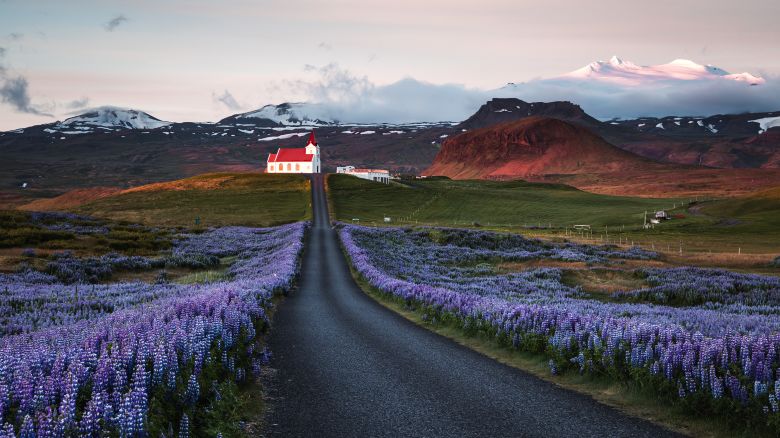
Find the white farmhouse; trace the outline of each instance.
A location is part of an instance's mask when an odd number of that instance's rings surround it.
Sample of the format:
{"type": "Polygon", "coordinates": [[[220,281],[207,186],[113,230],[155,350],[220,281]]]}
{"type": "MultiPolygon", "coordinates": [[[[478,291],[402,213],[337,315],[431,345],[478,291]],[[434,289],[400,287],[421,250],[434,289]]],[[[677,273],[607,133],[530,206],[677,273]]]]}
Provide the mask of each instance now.
{"type": "Polygon", "coordinates": [[[356,168],[353,166],[343,166],[341,167],[337,167],[337,173],[351,175],[360,178],[386,184],[389,184],[390,178],[389,170],[377,169],[364,169],[356,168]]]}
{"type": "Polygon", "coordinates": [[[266,173],[321,173],[320,149],[316,141],[314,131],[311,131],[307,145],[303,148],[279,148],[277,152],[269,154],[267,161],[266,173]]]}

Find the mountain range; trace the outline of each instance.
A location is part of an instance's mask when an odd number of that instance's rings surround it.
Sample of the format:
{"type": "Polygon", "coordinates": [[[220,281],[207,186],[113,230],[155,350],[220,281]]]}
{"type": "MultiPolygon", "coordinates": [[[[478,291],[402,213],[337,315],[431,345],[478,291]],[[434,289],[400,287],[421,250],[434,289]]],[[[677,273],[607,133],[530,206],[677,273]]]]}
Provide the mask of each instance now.
{"type": "Polygon", "coordinates": [[[631,86],[651,84],[656,85],[660,83],[673,81],[714,80],[724,79],[744,82],[750,85],[760,85],[766,83],[765,79],[753,75],[747,72],[732,74],[720,68],[710,65],[701,65],[686,59],[677,59],[665,64],[649,66],[640,66],[630,61],[626,61],[616,56],[614,56],[607,61],[595,61],[581,68],[553,79],[595,80],[631,86]]]}
{"type": "MultiPolygon", "coordinates": [[[[772,128],[753,138],[770,142],[766,149],[772,152],[771,159],[761,168],[720,168],[656,160],[635,153],[624,147],[620,148],[605,139],[599,132],[618,138],[632,133],[630,128],[608,124],[586,127],[594,121],[585,114],[577,114],[575,105],[556,102],[551,104],[537,103],[532,107],[549,115],[551,106],[569,109],[560,113],[563,117],[540,116],[523,112],[517,119],[499,122],[460,133],[444,141],[431,166],[422,172],[425,176],[445,176],[456,179],[522,179],[530,181],[561,183],[592,192],[605,194],[660,197],[679,196],[730,196],[780,186],[780,169],[777,165],[780,150],[777,142],[780,128],[772,128]]],[[[675,145],[672,140],[657,138],[658,144],[675,145]]],[[[492,112],[506,118],[509,111],[492,112]]],[[[495,99],[485,105],[495,107],[495,99]]],[[[638,134],[644,138],[651,134],[638,134]]],[[[502,104],[510,103],[503,99],[502,104]]]]}
{"type": "Polygon", "coordinates": [[[460,179],[478,179],[531,178],[546,175],[617,172],[631,170],[651,171],[660,167],[658,163],[613,146],[592,131],[578,124],[551,117],[533,115],[464,132],[444,142],[432,165],[424,173],[428,175],[443,175],[460,179]]]}
{"type": "MultiPolygon", "coordinates": [[[[489,90],[461,89],[452,86],[450,92],[429,95],[424,83],[409,78],[385,87],[379,86],[370,88],[376,93],[355,93],[354,99],[348,99],[338,102],[289,102],[276,105],[266,105],[258,109],[228,116],[220,120],[217,124],[238,124],[245,123],[263,127],[308,125],[367,124],[456,121],[463,120],[476,110],[481,102],[494,97],[511,97],[527,100],[551,101],[568,100],[578,102],[601,120],[614,118],[633,119],[643,116],[687,115],[705,117],[717,113],[740,113],[748,111],[780,109],[780,101],[767,107],[777,89],[777,81],[769,84],[766,79],[747,72],[732,74],[718,67],[698,64],[689,60],[677,59],[665,64],[644,66],[614,56],[607,61],[596,61],[565,74],[518,83],[510,83],[500,88],[489,90]],[[738,107],[723,111],[718,103],[720,98],[735,101],[738,107]],[[660,103],[680,110],[658,112],[656,106],[660,103]],[[612,108],[610,116],[604,116],[605,108],[612,108]],[[690,110],[692,101],[702,103],[693,106],[698,110],[690,110]],[[431,98],[442,101],[438,106],[431,98]],[[418,107],[430,108],[421,112],[418,107]],[[416,115],[402,116],[406,112],[416,115]],[[707,99],[691,99],[697,96],[707,99]],[[625,108],[621,112],[614,107],[625,108]]],[[[126,123],[136,123],[136,127],[146,129],[162,126],[153,124],[158,120],[148,114],[133,110],[138,113],[116,125],[126,127],[126,123]],[[147,117],[143,121],[134,116],[147,117]]],[[[101,107],[91,111],[95,114],[78,116],[59,123],[67,125],[79,118],[100,119],[100,123],[88,123],[96,126],[110,120],[113,107],[101,107]]]]}
{"type": "MultiPolygon", "coordinates": [[[[172,122],[161,120],[143,111],[113,107],[99,107],[61,121],[0,133],[0,149],[4,158],[0,164],[0,203],[15,204],[87,187],[126,187],[188,176],[209,171],[263,170],[266,154],[280,147],[300,146],[310,129],[317,129],[326,171],[345,164],[387,168],[396,173],[419,173],[433,165],[436,155],[447,151],[448,145],[457,138],[466,143],[482,141],[500,151],[503,145],[487,140],[493,135],[475,136],[478,129],[534,117],[567,122],[566,127],[551,121],[531,123],[521,129],[528,138],[553,138],[550,131],[569,132],[572,138],[560,139],[552,153],[571,148],[570,154],[581,153],[574,143],[607,144],[610,151],[623,151],[638,159],[663,164],[737,170],[734,177],[740,179],[739,169],[780,169],[780,111],[702,116],[684,115],[604,120],[591,116],[580,106],[567,101],[529,102],[513,97],[491,98],[462,122],[380,123],[351,123],[340,121],[326,104],[286,103],[228,116],[216,123],[172,122]]],[[[715,67],[677,61],[659,66],[641,67],[614,57],[611,61],[594,63],[562,77],[588,84],[606,81],[627,87],[627,81],[643,80],[649,83],[704,81],[740,84],[757,90],[764,86],[763,79],[747,74],[733,75],[715,67]]],[[[562,152],[543,166],[506,173],[504,177],[523,177],[530,172],[537,176],[574,171],[562,158],[571,158],[562,152]]],[[[484,169],[472,172],[471,176],[495,177],[484,169]]],[[[633,162],[625,154],[609,155],[633,162]]]]}

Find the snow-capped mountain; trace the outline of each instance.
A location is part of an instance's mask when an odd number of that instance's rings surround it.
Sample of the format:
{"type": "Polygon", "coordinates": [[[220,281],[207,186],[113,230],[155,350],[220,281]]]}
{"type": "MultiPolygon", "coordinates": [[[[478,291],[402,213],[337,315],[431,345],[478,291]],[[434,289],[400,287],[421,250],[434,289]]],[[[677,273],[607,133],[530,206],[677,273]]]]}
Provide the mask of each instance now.
{"type": "Polygon", "coordinates": [[[656,65],[640,65],[614,56],[607,61],[597,61],[565,74],[517,83],[512,83],[491,92],[492,97],[515,97],[528,101],[571,101],[579,105],[592,116],[600,120],[621,119],[633,119],[643,117],[663,117],[673,114],[706,117],[715,114],[737,114],[745,112],[769,112],[777,109],[776,99],[766,97],[776,93],[778,83],[746,72],[734,74],[713,65],[702,65],[690,60],[677,59],[668,63],[656,65]]]}
{"type": "Polygon", "coordinates": [[[118,128],[131,129],[153,129],[170,125],[172,122],[162,121],[142,111],[109,106],[102,106],[76,116],[67,119],[56,124],[56,128],[80,129],[85,127],[90,128],[92,127],[114,129],[118,128]]]}
{"type": "Polygon", "coordinates": [[[219,124],[230,123],[242,123],[251,124],[255,126],[325,126],[338,124],[338,121],[323,106],[309,103],[283,103],[278,105],[266,105],[257,110],[234,115],[221,120],[219,124]]]}
{"type": "Polygon", "coordinates": [[[685,59],[677,59],[665,64],[646,66],[641,66],[614,56],[607,61],[596,61],[576,70],[558,77],[558,79],[584,79],[601,81],[630,86],[669,81],[715,80],[722,79],[744,82],[753,85],[759,85],[765,83],[765,79],[753,75],[747,72],[732,74],[720,68],[710,65],[701,65],[693,61],[685,59]]]}

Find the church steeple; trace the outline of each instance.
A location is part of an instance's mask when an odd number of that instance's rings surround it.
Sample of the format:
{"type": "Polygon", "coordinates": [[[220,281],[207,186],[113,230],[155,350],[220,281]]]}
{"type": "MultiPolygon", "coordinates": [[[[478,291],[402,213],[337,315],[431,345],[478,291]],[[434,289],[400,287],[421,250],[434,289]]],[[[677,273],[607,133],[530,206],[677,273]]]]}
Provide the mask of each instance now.
{"type": "Polygon", "coordinates": [[[314,130],[312,130],[310,134],[308,142],[305,149],[306,149],[306,154],[309,155],[318,155],[319,153],[319,149],[315,136],[314,130]]]}

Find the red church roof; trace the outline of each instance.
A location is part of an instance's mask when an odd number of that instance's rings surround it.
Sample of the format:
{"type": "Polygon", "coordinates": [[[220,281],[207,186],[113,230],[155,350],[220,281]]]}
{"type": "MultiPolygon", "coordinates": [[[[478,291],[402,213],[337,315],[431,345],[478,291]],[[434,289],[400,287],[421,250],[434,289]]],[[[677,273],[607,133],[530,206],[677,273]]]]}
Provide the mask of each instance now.
{"type": "Polygon", "coordinates": [[[279,148],[277,154],[269,154],[268,162],[311,162],[315,155],[306,153],[306,148],[279,148]]]}
{"type": "MultiPolygon", "coordinates": [[[[270,153],[267,161],[268,163],[281,162],[312,162],[315,155],[306,153],[306,148],[279,148],[276,154],[270,153]]],[[[314,130],[310,134],[308,144],[317,145],[314,130]]]]}

